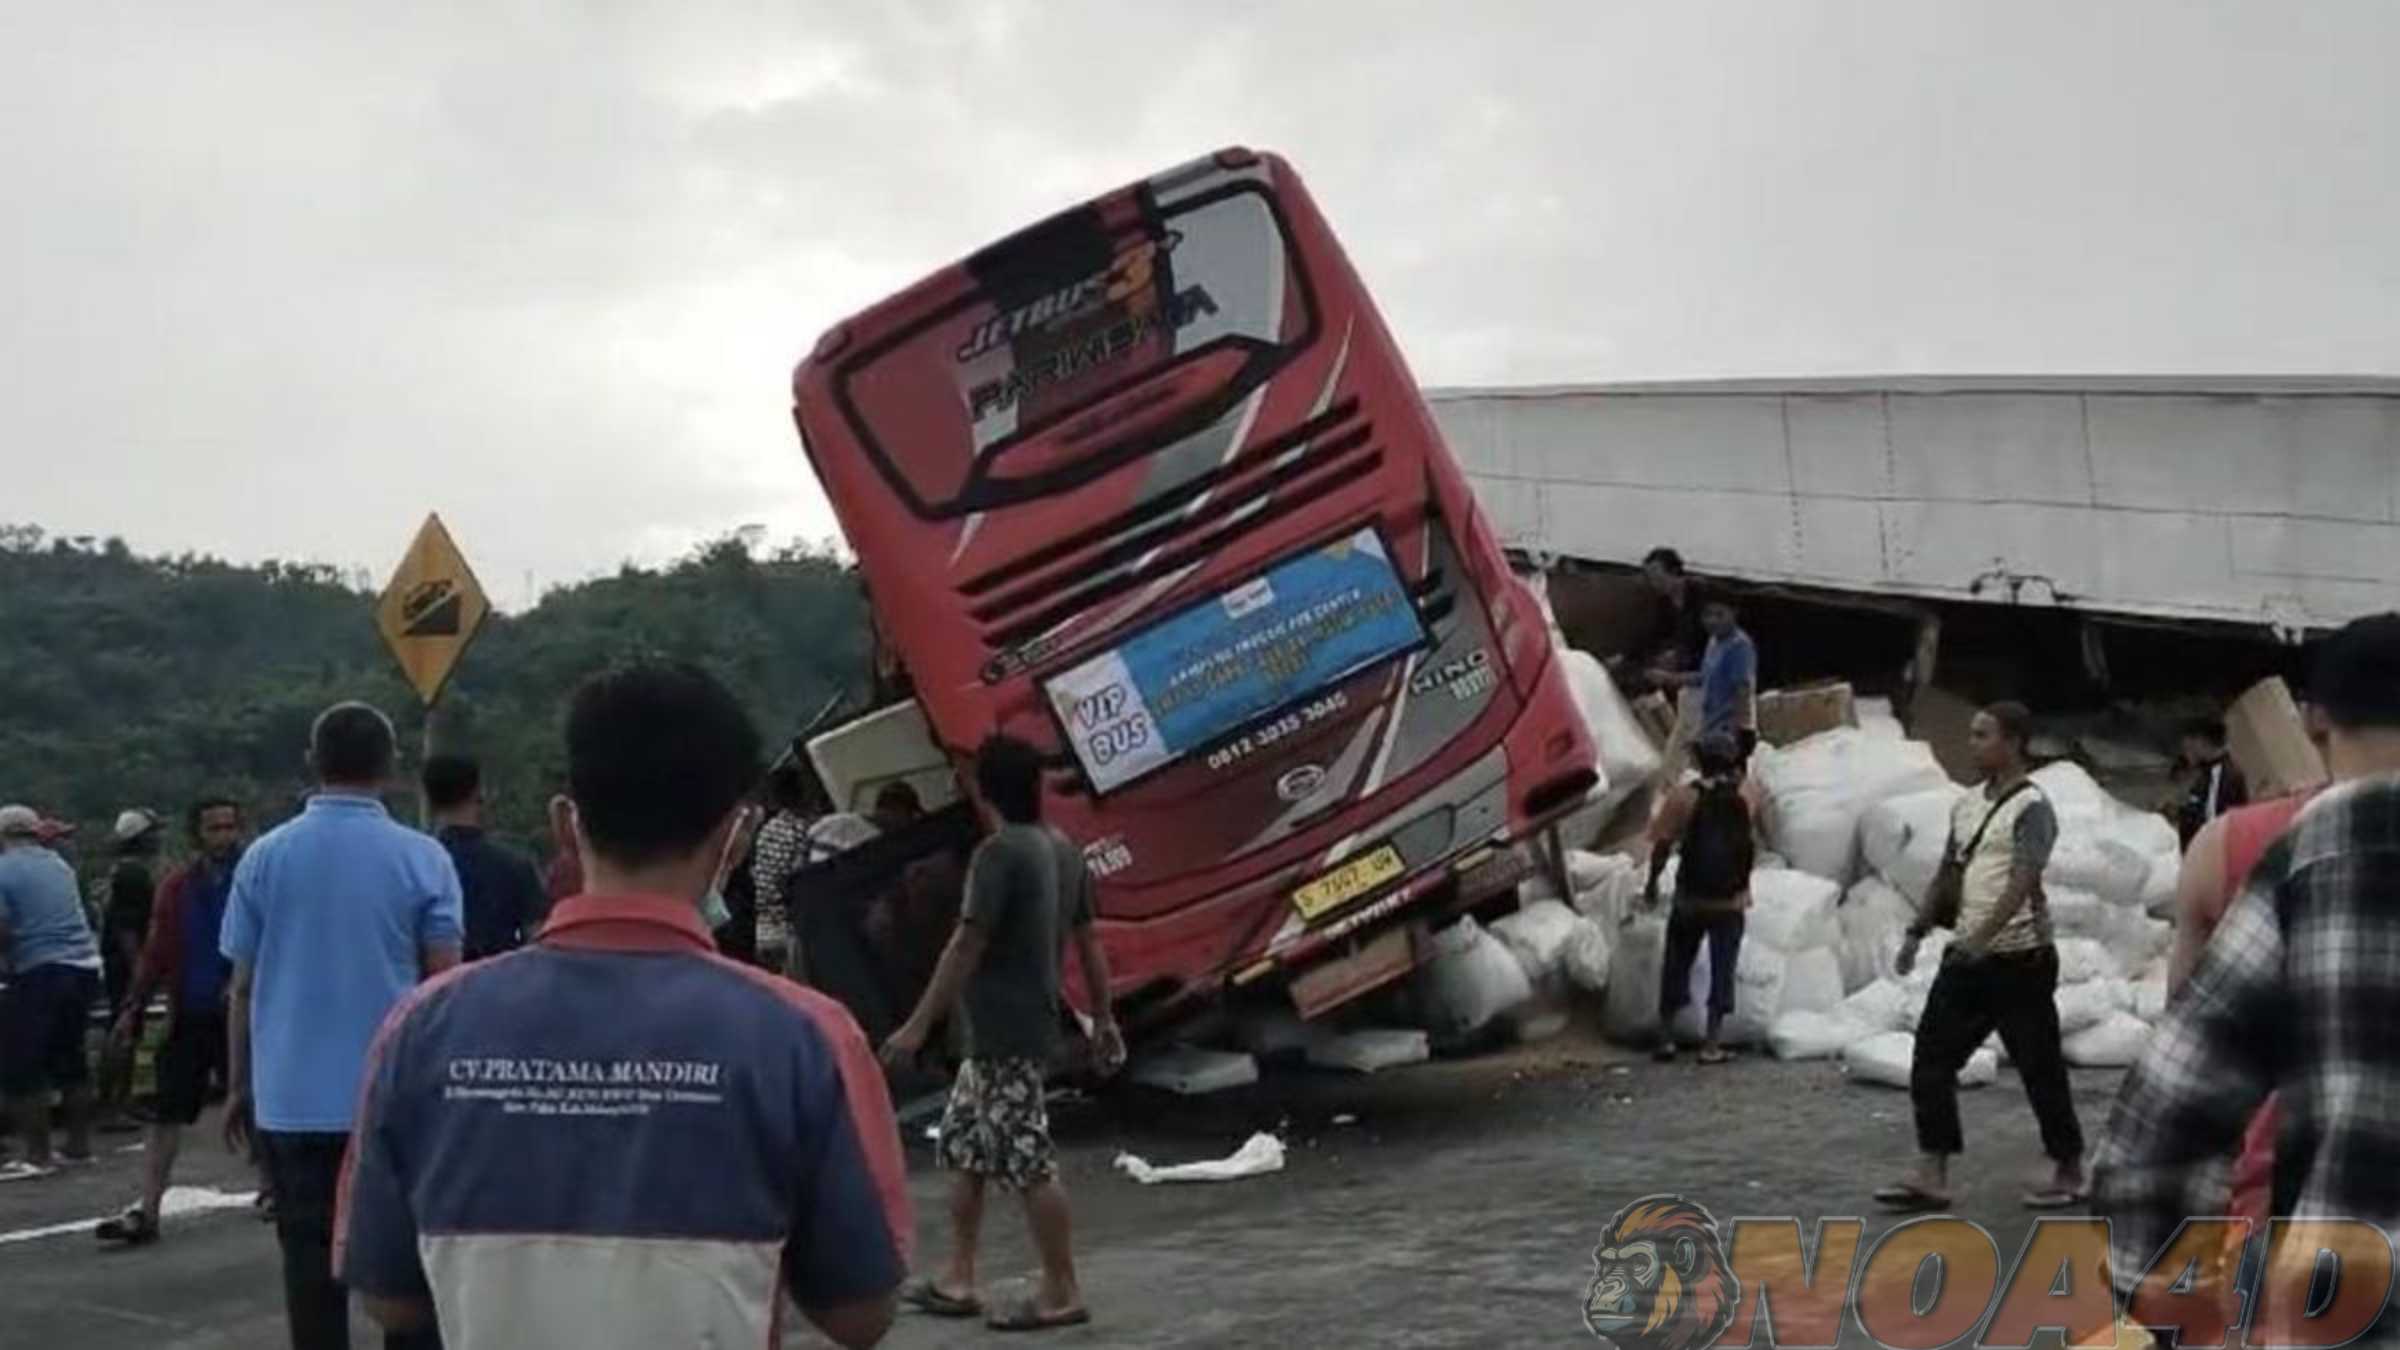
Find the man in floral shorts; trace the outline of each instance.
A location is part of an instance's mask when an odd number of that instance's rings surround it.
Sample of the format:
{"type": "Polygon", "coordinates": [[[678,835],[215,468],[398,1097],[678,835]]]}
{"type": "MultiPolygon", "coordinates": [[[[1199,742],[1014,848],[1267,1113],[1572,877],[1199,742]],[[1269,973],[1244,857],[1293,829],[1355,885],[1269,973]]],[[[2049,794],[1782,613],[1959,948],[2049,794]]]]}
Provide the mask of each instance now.
{"type": "MultiPolygon", "coordinates": [[[[1088,1322],[1072,1259],[1071,1218],[1045,1114],[1045,1083],[1060,1031],[1060,954],[1071,934],[1088,990],[1108,989],[1106,967],[1093,927],[1091,878],[1075,845],[1041,822],[1043,766],[1039,750],[1020,739],[995,735],[978,752],[975,776],[980,795],[1001,818],[1003,826],[978,847],[970,863],[961,917],[916,1012],[886,1043],[887,1060],[912,1059],[954,1006],[963,1013],[964,1057],[940,1130],[939,1162],[950,1173],[955,1252],[940,1276],[912,1283],[903,1296],[922,1311],[955,1318],[982,1315],[995,1330],[1036,1330],[1088,1322]],[[994,1181],[1021,1195],[1044,1270],[1037,1290],[986,1311],[976,1280],[977,1248],[987,1186],[994,1181]]],[[[1125,1058],[1122,1041],[1104,996],[1094,999],[1094,1040],[1102,1072],[1114,1072],[1125,1058]]]]}

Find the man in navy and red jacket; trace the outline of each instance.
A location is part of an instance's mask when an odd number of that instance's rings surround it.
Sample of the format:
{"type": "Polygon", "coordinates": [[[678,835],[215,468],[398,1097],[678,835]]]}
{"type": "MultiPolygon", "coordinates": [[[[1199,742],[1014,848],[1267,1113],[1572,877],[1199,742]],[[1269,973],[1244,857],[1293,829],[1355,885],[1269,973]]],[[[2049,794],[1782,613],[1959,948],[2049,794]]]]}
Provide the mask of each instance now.
{"type": "Polygon", "coordinates": [[[228,1066],[227,1010],[232,966],[219,952],[219,936],[243,842],[244,824],[240,805],[228,798],[207,798],[194,805],[186,820],[197,855],[161,882],[143,946],[112,1037],[113,1048],[122,1055],[138,1043],[146,1005],[162,990],[168,998],[168,1033],[157,1058],[155,1109],[147,1140],[145,1188],[140,1200],[120,1215],[102,1222],[96,1233],[102,1241],[139,1246],[158,1239],[160,1202],[171,1180],[183,1129],[198,1122],[212,1082],[222,1082],[228,1066]]]}
{"type": "Polygon", "coordinates": [[[342,1182],[336,1270],[388,1332],[437,1334],[450,1350],[583,1346],[779,1346],[786,1301],[840,1346],[872,1346],[888,1331],[914,1236],[901,1148],[887,1087],[862,1031],[837,1002],[719,954],[703,915],[753,824],[745,800],[761,771],[758,735],[737,700],[712,678],[691,668],[646,666],[595,677],[574,695],[566,725],[569,795],[552,806],[559,834],[577,844],[586,891],[557,905],[535,941],[516,952],[460,966],[419,987],[389,1016],[368,1058],[364,1098],[342,1182]]]}

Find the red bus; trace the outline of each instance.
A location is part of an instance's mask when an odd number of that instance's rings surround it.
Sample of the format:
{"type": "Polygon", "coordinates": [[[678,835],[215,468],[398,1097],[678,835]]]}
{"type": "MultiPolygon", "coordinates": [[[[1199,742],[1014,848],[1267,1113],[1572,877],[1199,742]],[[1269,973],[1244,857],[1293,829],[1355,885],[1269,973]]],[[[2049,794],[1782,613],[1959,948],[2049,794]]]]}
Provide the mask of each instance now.
{"type": "Polygon", "coordinates": [[[1284,984],[1311,1015],[1407,971],[1426,920],[1508,890],[1523,873],[1521,844],[1584,800],[1597,781],[1595,750],[1552,654],[1538,601],[1510,569],[1369,296],[1297,175],[1278,157],[1236,149],[1182,166],[1031,226],[832,328],[794,374],[796,426],[935,739],[959,763],[995,728],[1026,737],[1054,756],[1046,818],[1085,847],[1116,998],[1130,1017],[1244,987],[1284,984]]]}

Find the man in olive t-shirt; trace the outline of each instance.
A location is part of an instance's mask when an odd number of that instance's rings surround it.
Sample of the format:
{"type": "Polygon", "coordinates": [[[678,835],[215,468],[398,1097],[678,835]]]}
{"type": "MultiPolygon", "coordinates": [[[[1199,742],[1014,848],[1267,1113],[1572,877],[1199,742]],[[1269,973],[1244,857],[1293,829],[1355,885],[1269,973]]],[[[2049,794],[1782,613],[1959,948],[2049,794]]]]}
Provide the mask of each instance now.
{"type": "Polygon", "coordinates": [[[1121,1066],[1125,1050],[1107,1001],[1108,975],[1094,929],[1090,874],[1073,843],[1041,823],[1042,761],[1039,750],[1015,737],[995,736],[978,751],[976,786],[1004,824],[974,851],[957,928],[916,1011],[885,1045],[886,1059],[902,1062],[920,1053],[932,1030],[956,1006],[963,1014],[964,1056],[939,1133],[938,1160],[952,1174],[953,1256],[937,1278],[912,1282],[902,1296],[920,1310],[953,1318],[981,1315],[996,1329],[1027,1330],[1088,1322],[1072,1259],[1071,1217],[1059,1178],[1046,1114],[1045,1081],[1060,1027],[1060,949],[1071,933],[1093,1002],[1095,1044],[1103,1073],[1121,1066]],[[976,1282],[977,1246],[986,1186],[994,1180],[1021,1194],[1044,1271],[1036,1292],[986,1312],[976,1282]]]}

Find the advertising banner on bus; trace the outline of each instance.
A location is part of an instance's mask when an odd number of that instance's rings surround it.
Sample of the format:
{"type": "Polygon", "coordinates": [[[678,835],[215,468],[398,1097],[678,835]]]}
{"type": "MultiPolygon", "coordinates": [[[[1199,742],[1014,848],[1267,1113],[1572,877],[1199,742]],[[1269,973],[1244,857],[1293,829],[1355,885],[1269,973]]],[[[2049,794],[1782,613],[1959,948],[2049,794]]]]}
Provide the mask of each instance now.
{"type": "Polygon", "coordinates": [[[1047,681],[1047,697],[1095,791],[1110,792],[1200,751],[1225,748],[1245,736],[1262,748],[1342,710],[1337,684],[1424,644],[1425,627],[1377,531],[1367,528],[1278,564],[1263,574],[1177,613],[1047,681]]]}

